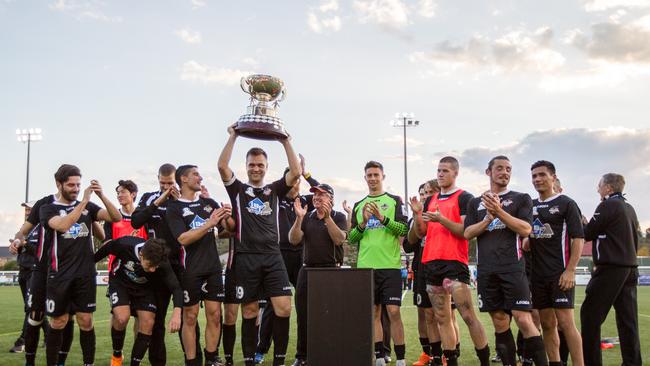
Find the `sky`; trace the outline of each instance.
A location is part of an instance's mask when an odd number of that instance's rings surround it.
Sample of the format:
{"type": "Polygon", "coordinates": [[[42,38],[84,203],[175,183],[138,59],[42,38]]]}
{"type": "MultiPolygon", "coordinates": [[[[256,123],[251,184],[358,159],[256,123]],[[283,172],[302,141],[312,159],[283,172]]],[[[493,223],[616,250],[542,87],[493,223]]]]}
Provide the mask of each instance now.
{"type": "MultiPolygon", "coordinates": [[[[162,163],[197,164],[214,199],[227,200],[215,165],[227,137],[226,128],[247,110],[248,98],[239,88],[240,77],[256,73],[275,75],[284,81],[288,94],[278,112],[314,177],[335,187],[337,204],[361,200],[367,192],[362,167],[370,159],[385,163],[386,190],[404,196],[402,129],[390,126],[396,112],[413,112],[420,126],[408,129],[409,193],[414,194],[419,184],[434,177],[438,159],[449,154],[460,159],[459,186],[477,195],[489,188],[484,169],[492,155],[507,154],[513,163],[512,189],[535,194],[530,181],[530,165],[541,158],[555,163],[567,194],[576,200],[588,218],[599,201],[595,186],[603,173],[616,172],[625,175],[627,198],[636,208],[643,227],[650,227],[650,98],[650,0],[417,0],[227,1],[195,0],[149,1],[52,0],[38,1],[0,0],[0,153],[4,172],[0,192],[0,236],[11,237],[22,223],[20,204],[25,196],[26,146],[15,139],[16,128],[42,128],[44,138],[31,146],[30,201],[56,191],[53,174],[62,162],[80,166],[84,182],[98,178],[108,197],[117,202],[113,190],[119,179],[133,179],[143,192],[157,189],[156,170],[162,163]]],[[[244,153],[257,145],[270,152],[268,179],[277,178],[288,162],[279,143],[240,138],[231,163],[238,176],[244,177],[244,153]]]]}

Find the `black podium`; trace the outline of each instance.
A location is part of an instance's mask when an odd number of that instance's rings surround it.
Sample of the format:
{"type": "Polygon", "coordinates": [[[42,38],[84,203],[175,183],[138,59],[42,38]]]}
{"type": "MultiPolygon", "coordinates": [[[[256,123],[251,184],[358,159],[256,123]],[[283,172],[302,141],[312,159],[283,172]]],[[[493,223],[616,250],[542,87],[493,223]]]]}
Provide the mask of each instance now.
{"type": "Polygon", "coordinates": [[[343,366],[369,366],[373,364],[374,353],[373,330],[373,271],[369,269],[308,268],[308,313],[307,346],[308,362],[310,366],[332,365],[343,366]]]}

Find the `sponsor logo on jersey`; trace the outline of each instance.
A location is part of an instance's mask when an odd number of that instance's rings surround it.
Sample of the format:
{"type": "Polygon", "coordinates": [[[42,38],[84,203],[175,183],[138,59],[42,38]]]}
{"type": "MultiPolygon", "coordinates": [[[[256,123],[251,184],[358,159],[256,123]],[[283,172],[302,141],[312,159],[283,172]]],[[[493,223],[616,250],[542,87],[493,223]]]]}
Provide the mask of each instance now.
{"type": "Polygon", "coordinates": [[[199,228],[205,224],[206,220],[197,215],[196,215],[192,221],[189,226],[190,226],[191,229],[195,229],[199,228]]]}
{"type": "Polygon", "coordinates": [[[255,198],[249,202],[246,208],[251,214],[266,216],[271,214],[272,210],[269,202],[264,202],[258,198],[255,198]]]}
{"type": "Polygon", "coordinates": [[[553,207],[549,209],[549,213],[552,214],[558,214],[560,211],[558,206],[553,206],[553,207]]]}
{"type": "Polygon", "coordinates": [[[384,227],[378,219],[373,215],[368,221],[366,225],[366,229],[377,229],[382,228],[384,227]]]}
{"type": "Polygon", "coordinates": [[[194,214],[188,207],[184,207],[183,210],[182,216],[185,217],[194,215],[194,214]]]}
{"type": "Polygon", "coordinates": [[[551,227],[548,223],[544,224],[539,219],[535,219],[532,226],[532,230],[531,237],[537,239],[547,238],[551,238],[552,237],[554,233],[551,227]]]}
{"type": "Polygon", "coordinates": [[[85,223],[74,223],[68,230],[68,231],[63,234],[63,237],[67,239],[76,239],[80,237],[87,237],[89,234],[89,230],[85,223]]]}
{"type": "Polygon", "coordinates": [[[492,231],[497,230],[504,229],[507,227],[506,226],[499,218],[495,218],[488,226],[487,230],[491,232],[492,231]]]}

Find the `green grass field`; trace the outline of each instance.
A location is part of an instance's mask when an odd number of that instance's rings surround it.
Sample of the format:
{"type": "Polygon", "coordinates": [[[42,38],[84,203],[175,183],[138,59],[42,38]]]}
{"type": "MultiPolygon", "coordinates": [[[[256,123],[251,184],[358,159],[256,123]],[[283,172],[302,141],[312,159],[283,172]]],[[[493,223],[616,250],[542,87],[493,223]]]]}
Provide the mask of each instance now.
{"type": "MultiPolygon", "coordinates": [[[[19,287],[0,287],[0,308],[2,312],[0,319],[0,365],[6,366],[23,365],[24,359],[23,354],[11,354],[7,352],[12,346],[20,331],[23,314],[21,314],[22,304],[19,287]]],[[[100,287],[98,291],[98,309],[95,315],[95,326],[97,337],[97,344],[96,365],[110,365],[111,344],[109,322],[109,305],[107,299],[103,298],[104,288],[100,287]]],[[[416,309],[412,305],[412,294],[407,292],[402,312],[407,340],[407,360],[409,365],[418,357],[421,350],[418,342],[416,309]]],[[[641,334],[641,346],[645,363],[650,363],[650,287],[639,287],[638,293],[639,311],[639,326],[641,334]]],[[[459,365],[478,365],[466,327],[458,316],[460,322],[462,353],[459,365]]],[[[183,358],[177,334],[167,337],[168,365],[183,365],[183,358]]],[[[604,365],[621,365],[620,348],[615,348],[603,351],[604,365]]],[[[602,337],[612,337],[617,335],[613,309],[603,327],[602,337]]],[[[76,333],[68,363],[70,365],[79,365],[81,361],[81,355],[78,341],[78,333],[76,333]]],[[[490,344],[493,351],[493,329],[486,314],[480,314],[482,320],[490,339],[490,344]]],[[[288,351],[288,355],[292,356],[295,351],[295,321],[292,316],[291,338],[288,351]]],[[[128,356],[133,341],[131,332],[128,333],[124,351],[128,356]]],[[[584,287],[579,287],[576,292],[576,303],[581,304],[584,298],[584,287]]],[[[238,338],[235,351],[237,364],[242,364],[240,344],[238,338]]],[[[44,364],[44,349],[39,347],[37,359],[39,365],[44,364]]],[[[289,357],[286,364],[290,365],[293,361],[293,357],[289,357]]],[[[266,364],[270,364],[268,358],[266,364]]],[[[146,361],[142,364],[148,365],[146,361]]]]}

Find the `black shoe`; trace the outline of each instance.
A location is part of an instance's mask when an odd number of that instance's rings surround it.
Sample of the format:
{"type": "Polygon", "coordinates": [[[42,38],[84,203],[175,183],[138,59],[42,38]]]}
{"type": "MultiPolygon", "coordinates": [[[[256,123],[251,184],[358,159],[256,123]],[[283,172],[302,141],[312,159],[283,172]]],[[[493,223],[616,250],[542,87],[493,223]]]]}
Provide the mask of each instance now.
{"type": "Polygon", "coordinates": [[[296,359],[292,365],[293,366],[307,366],[307,361],[305,360],[300,359],[296,359]]]}
{"type": "Polygon", "coordinates": [[[25,342],[23,338],[18,338],[15,342],[13,347],[8,351],[11,353],[20,353],[24,352],[25,344],[25,342]]]}

